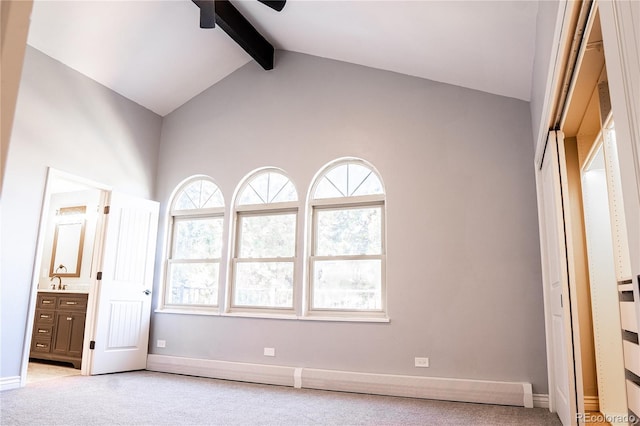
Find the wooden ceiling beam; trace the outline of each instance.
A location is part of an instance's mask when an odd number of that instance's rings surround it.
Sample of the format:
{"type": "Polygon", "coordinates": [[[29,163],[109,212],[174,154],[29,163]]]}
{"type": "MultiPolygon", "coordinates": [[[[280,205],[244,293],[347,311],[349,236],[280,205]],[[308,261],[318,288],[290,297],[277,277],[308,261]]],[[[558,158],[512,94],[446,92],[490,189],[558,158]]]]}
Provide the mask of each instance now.
{"type": "Polygon", "coordinates": [[[200,28],[204,29],[215,28],[215,19],[214,0],[191,0],[200,8],[200,28]]]}
{"type": "Polygon", "coordinates": [[[258,1],[279,12],[283,9],[286,3],[286,0],[258,0],[258,1]]]}
{"type": "MultiPolygon", "coordinates": [[[[227,0],[191,0],[200,8],[200,28],[215,28],[216,23],[239,45],[262,66],[265,70],[269,70],[273,69],[274,56],[274,48],[232,4],[227,0]]],[[[281,11],[287,0],[258,0],[262,3],[277,11],[281,11]]]]}
{"type": "Polygon", "coordinates": [[[269,70],[273,69],[274,57],[274,48],[228,0],[215,0],[215,22],[238,44],[262,66],[265,70],[269,70]]]}

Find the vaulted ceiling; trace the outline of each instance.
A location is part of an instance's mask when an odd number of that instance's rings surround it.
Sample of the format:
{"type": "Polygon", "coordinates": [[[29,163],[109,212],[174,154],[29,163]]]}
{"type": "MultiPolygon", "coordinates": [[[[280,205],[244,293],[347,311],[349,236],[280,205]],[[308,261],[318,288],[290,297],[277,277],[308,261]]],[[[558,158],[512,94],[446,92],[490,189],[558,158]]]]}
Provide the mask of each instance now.
{"type": "MultiPolygon", "coordinates": [[[[254,0],[231,1],[275,48],[329,58],[419,77],[528,101],[530,97],[538,2],[526,0],[405,1],[395,0],[288,0],[282,12],[277,12],[254,0]]],[[[253,59],[218,27],[204,30],[199,27],[200,9],[190,0],[88,1],[35,0],[33,9],[28,44],[145,107],[164,116],[253,59]]],[[[278,71],[277,56],[275,66],[270,72],[278,71]]]]}

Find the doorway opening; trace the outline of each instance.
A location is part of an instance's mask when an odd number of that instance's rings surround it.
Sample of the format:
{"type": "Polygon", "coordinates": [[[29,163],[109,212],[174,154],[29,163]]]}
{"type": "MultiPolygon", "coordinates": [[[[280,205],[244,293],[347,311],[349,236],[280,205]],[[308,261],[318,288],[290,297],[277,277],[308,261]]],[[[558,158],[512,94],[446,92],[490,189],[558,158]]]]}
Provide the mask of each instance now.
{"type": "Polygon", "coordinates": [[[577,407],[578,413],[599,412],[610,418],[624,418],[628,412],[626,392],[622,329],[620,314],[618,283],[631,276],[615,136],[599,13],[597,7],[589,19],[585,32],[584,44],[560,123],[563,138],[565,181],[563,185],[565,203],[564,207],[566,235],[568,272],[572,297],[576,300],[571,313],[574,337],[577,407]]]}
{"type": "Polygon", "coordinates": [[[95,285],[99,262],[102,229],[104,225],[103,211],[110,192],[106,186],[50,168],[47,178],[42,210],[32,287],[32,313],[33,325],[27,332],[25,355],[23,370],[27,383],[80,374],[88,374],[89,368],[86,359],[88,329],[93,322],[93,311],[89,302],[95,300],[95,285]]]}
{"type": "Polygon", "coordinates": [[[159,207],[159,203],[112,191],[103,185],[50,169],[45,192],[33,278],[29,320],[25,340],[25,344],[20,385],[25,386],[29,358],[70,363],[84,375],[90,375],[145,369],[148,350],[149,328],[159,207]]]}

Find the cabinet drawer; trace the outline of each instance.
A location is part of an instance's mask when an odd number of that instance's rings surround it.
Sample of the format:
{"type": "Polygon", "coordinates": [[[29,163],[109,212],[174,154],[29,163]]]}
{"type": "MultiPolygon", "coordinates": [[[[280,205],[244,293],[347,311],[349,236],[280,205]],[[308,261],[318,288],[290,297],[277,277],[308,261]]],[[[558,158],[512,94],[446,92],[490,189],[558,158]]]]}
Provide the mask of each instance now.
{"type": "Polygon", "coordinates": [[[36,324],[33,332],[34,336],[33,337],[38,339],[45,338],[50,338],[52,334],[53,327],[52,325],[48,325],[36,324]]]}
{"type": "Polygon", "coordinates": [[[34,338],[31,349],[32,352],[41,352],[46,353],[50,352],[51,345],[51,341],[50,340],[34,338]]]}
{"type": "Polygon", "coordinates": [[[55,311],[36,310],[35,323],[37,326],[42,325],[53,324],[55,316],[55,311]]]}
{"type": "Polygon", "coordinates": [[[69,310],[86,311],[87,305],[87,296],[64,296],[60,295],[58,298],[58,304],[57,308],[60,309],[69,310]]]}
{"type": "Polygon", "coordinates": [[[47,309],[55,309],[56,305],[56,295],[40,294],[37,298],[37,304],[36,308],[47,309]]]}

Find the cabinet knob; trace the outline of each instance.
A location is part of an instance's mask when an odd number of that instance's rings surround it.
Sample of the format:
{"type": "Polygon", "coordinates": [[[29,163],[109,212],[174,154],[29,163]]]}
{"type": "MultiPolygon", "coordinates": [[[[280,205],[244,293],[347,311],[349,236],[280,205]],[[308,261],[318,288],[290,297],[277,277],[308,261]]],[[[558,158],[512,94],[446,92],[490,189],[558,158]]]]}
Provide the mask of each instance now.
{"type": "Polygon", "coordinates": [[[65,318],[69,321],[74,320],[72,319],[74,318],[70,317],[65,318]]]}
{"type": "Polygon", "coordinates": [[[66,304],[69,305],[75,305],[78,303],[74,301],[67,301],[66,304]]]}

